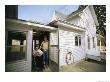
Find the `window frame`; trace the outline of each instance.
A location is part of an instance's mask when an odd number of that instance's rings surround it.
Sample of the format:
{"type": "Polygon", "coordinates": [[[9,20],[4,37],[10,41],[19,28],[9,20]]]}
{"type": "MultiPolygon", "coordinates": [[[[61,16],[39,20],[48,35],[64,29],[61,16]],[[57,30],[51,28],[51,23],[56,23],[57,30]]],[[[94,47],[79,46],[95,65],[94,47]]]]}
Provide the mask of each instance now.
{"type": "MultiPolygon", "coordinates": [[[[6,42],[7,44],[6,44],[6,57],[5,58],[6,59],[6,62],[15,62],[15,61],[27,60],[27,31],[19,31],[19,30],[9,30],[7,31],[7,42],[6,42]],[[20,52],[19,52],[21,56],[21,47],[23,47],[22,49],[24,49],[24,57],[20,59],[19,57],[18,59],[13,59],[13,60],[7,60],[8,50],[9,47],[12,48],[13,46],[16,46],[16,45],[12,45],[13,43],[12,43],[13,41],[11,41],[11,45],[9,45],[8,41],[10,40],[8,39],[10,35],[9,35],[9,32],[15,32],[15,33],[18,33],[19,32],[19,33],[24,33],[25,34],[25,40],[23,41],[23,45],[21,44],[17,46],[20,46],[20,52]],[[26,43],[24,43],[25,40],[26,40],[26,43]],[[24,46],[24,47],[23,46],[24,46]]],[[[17,40],[12,38],[12,40],[17,40]]],[[[13,53],[13,52],[10,52],[10,53],[13,53]]],[[[19,41],[19,40],[18,40],[19,41]]]]}
{"type": "Polygon", "coordinates": [[[95,37],[92,37],[93,44],[93,48],[97,47],[95,45],[95,37]]]}
{"type": "Polygon", "coordinates": [[[90,39],[89,35],[87,39],[88,45],[88,49],[90,49],[90,39]]]}
{"type": "Polygon", "coordinates": [[[81,46],[82,44],[82,40],[81,35],[75,35],[75,46],[81,46]],[[76,39],[77,37],[77,41],[76,39]]]}

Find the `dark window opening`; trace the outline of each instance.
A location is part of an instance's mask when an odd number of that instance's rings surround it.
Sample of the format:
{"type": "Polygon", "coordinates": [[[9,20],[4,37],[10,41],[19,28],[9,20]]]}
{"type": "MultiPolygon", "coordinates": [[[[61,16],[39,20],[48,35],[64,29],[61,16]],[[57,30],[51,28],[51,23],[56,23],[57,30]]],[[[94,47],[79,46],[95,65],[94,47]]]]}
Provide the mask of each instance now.
{"type": "Polygon", "coordinates": [[[90,38],[88,36],[88,49],[90,49],[90,38]]]}
{"type": "Polygon", "coordinates": [[[12,31],[8,31],[8,37],[6,47],[6,62],[17,61],[17,60],[21,60],[26,58],[26,32],[22,32],[12,31]]]}
{"type": "Polygon", "coordinates": [[[94,37],[93,38],[93,48],[95,48],[95,44],[94,37]]]}
{"type": "Polygon", "coordinates": [[[81,46],[81,37],[82,36],[79,35],[75,36],[75,46],[81,46]]]}
{"type": "Polygon", "coordinates": [[[78,46],[78,36],[75,36],[75,46],[78,46]]]}
{"type": "Polygon", "coordinates": [[[79,46],[81,46],[81,37],[79,35],[79,46]]]}

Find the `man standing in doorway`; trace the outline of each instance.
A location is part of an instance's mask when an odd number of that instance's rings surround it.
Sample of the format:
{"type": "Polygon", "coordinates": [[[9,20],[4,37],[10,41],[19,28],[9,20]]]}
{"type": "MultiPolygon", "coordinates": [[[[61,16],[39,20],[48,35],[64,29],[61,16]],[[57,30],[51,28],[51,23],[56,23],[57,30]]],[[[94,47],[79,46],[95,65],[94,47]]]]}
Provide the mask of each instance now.
{"type": "Polygon", "coordinates": [[[40,49],[42,48],[44,54],[43,55],[43,62],[45,67],[48,67],[49,61],[48,50],[48,46],[49,42],[48,41],[47,36],[44,36],[44,40],[41,44],[40,49]]]}

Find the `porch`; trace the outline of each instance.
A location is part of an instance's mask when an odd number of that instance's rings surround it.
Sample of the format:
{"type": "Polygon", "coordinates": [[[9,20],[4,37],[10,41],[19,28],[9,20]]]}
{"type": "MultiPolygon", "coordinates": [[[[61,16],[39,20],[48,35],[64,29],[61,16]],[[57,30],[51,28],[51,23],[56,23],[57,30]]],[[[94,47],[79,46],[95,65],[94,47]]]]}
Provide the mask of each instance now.
{"type": "MultiPolygon", "coordinates": [[[[19,72],[31,72],[32,70],[32,52],[34,51],[32,51],[37,45],[39,46],[45,34],[48,38],[51,43],[49,36],[51,37],[50,33],[51,31],[51,35],[53,31],[54,33],[56,32],[56,28],[48,26],[41,24],[28,21],[20,20],[10,19],[6,19],[5,24],[6,22],[6,46],[5,44],[6,52],[5,58],[6,60],[5,67],[5,71],[8,72],[12,71],[19,72]]],[[[49,57],[50,59],[49,58],[50,62],[49,60],[50,64],[49,66],[52,70],[52,67],[57,67],[53,65],[57,63],[51,63],[55,60],[51,58],[53,54],[50,53],[49,57]]],[[[49,45],[49,49],[50,51],[48,52],[53,52],[56,47],[57,46],[51,46],[50,42],[49,45]],[[54,49],[51,49],[52,48],[54,49]]],[[[56,54],[58,55],[57,52],[56,54]]],[[[57,57],[56,59],[58,59],[57,57]]],[[[58,67],[58,64],[57,65],[58,67]]]]}

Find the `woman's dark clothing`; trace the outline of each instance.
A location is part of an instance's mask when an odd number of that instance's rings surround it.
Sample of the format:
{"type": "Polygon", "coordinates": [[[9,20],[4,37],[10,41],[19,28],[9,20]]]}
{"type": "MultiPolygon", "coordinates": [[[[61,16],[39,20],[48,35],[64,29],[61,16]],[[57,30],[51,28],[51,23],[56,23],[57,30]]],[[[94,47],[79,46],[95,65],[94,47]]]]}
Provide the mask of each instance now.
{"type": "Polygon", "coordinates": [[[43,55],[39,56],[36,56],[35,58],[36,62],[36,66],[41,70],[43,69],[43,55]]]}

